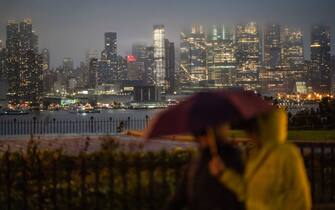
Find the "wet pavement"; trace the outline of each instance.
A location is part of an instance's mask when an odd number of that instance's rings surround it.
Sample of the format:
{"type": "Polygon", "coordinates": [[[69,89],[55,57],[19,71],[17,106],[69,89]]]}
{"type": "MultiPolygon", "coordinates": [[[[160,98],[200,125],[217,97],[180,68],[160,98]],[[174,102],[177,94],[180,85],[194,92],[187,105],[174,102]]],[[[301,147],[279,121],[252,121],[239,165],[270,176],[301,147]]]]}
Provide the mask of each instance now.
{"type": "Polygon", "coordinates": [[[10,151],[12,152],[16,152],[20,151],[25,152],[27,148],[29,142],[32,138],[41,150],[49,150],[62,149],[65,154],[74,155],[78,155],[81,151],[92,152],[99,151],[103,143],[107,141],[117,141],[127,151],[155,151],[176,149],[189,148],[195,147],[195,142],[190,142],[176,141],[164,139],[150,140],[144,140],[143,138],[131,136],[123,135],[112,135],[108,136],[102,135],[86,135],[52,135],[28,136],[9,136],[0,138],[0,152],[10,151]]]}

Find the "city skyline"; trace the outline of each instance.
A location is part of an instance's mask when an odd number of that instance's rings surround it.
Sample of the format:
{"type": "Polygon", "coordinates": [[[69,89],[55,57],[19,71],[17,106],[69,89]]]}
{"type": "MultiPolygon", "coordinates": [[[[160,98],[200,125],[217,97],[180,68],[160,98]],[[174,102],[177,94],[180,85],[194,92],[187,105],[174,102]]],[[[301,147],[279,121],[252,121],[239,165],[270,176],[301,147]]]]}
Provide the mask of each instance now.
{"type": "MultiPolygon", "coordinates": [[[[332,29],[332,37],[334,37],[335,15],[330,9],[335,7],[335,2],[328,0],[321,3],[314,0],[302,1],[294,1],[266,2],[260,0],[248,1],[223,1],[211,0],[207,2],[196,1],[168,2],[146,0],[142,5],[131,1],[122,2],[106,1],[97,2],[80,1],[60,2],[39,1],[27,2],[19,1],[3,2],[0,11],[0,38],[4,43],[7,20],[12,19],[20,20],[26,17],[31,17],[34,23],[34,29],[39,36],[39,49],[46,48],[50,51],[51,66],[56,67],[60,65],[64,57],[72,57],[76,65],[85,60],[85,51],[91,49],[103,50],[103,33],[111,31],[118,33],[118,53],[124,56],[131,53],[131,45],[135,42],[145,42],[152,46],[152,24],[164,24],[166,29],[166,36],[178,46],[180,33],[184,27],[197,23],[205,25],[216,24],[231,24],[253,20],[261,24],[267,23],[263,20],[279,23],[283,26],[287,25],[298,26],[302,28],[304,32],[305,57],[309,58],[309,46],[310,26],[316,23],[328,24],[332,29]],[[273,8],[278,9],[273,12],[273,8]]],[[[332,52],[334,55],[334,39],[332,39],[332,52]]]]}

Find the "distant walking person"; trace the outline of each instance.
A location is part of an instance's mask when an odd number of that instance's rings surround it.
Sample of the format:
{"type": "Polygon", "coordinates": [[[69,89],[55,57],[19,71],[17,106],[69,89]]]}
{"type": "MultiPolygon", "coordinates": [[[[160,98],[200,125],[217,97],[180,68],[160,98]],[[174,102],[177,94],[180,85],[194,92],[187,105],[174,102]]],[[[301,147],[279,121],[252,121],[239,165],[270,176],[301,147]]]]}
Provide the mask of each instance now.
{"type": "Polygon", "coordinates": [[[240,201],[245,201],[247,210],[311,210],[311,200],[310,189],[302,157],[297,147],[292,144],[285,142],[287,137],[287,118],[286,113],[282,110],[277,110],[268,114],[261,116],[252,123],[247,131],[250,137],[256,144],[258,148],[254,157],[247,162],[245,176],[243,176],[237,171],[226,164],[218,158],[213,158],[209,165],[210,173],[223,185],[235,192],[238,196],[240,201]]]}

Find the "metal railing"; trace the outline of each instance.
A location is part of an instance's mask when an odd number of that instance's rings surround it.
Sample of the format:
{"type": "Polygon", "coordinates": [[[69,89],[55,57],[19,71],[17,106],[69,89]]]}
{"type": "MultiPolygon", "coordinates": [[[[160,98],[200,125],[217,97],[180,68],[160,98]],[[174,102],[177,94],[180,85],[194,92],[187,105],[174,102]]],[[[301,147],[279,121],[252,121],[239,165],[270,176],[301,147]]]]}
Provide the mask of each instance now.
{"type": "Polygon", "coordinates": [[[314,203],[330,203],[334,204],[335,209],[335,142],[329,143],[331,142],[296,142],[297,146],[299,146],[301,152],[303,156],[308,175],[311,185],[311,190],[314,203]]]}
{"type": "Polygon", "coordinates": [[[149,116],[139,118],[133,118],[129,117],[125,118],[96,118],[92,117],[85,119],[80,119],[58,120],[55,118],[47,120],[40,120],[35,117],[31,119],[12,119],[0,120],[0,136],[15,135],[45,134],[68,134],[97,133],[108,134],[121,132],[124,130],[143,130],[147,125],[149,121],[149,116]]]}

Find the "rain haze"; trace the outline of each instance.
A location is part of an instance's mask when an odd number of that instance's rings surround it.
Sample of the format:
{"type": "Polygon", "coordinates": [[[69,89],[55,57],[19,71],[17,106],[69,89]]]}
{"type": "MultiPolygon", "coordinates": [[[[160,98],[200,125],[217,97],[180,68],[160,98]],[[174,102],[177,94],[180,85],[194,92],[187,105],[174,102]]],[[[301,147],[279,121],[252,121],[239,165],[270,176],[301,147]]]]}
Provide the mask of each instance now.
{"type": "Polygon", "coordinates": [[[212,24],[230,24],[251,21],[255,21],[259,23],[276,22],[285,25],[303,28],[305,35],[305,59],[309,59],[309,50],[308,46],[310,25],[317,23],[326,24],[332,26],[332,51],[334,55],[335,0],[283,0],[279,1],[259,0],[153,0],[125,0],[121,1],[111,0],[59,0],[55,1],[47,0],[0,0],[0,40],[6,40],[6,20],[14,19],[19,20],[30,16],[33,21],[33,27],[39,37],[39,48],[49,48],[51,56],[51,67],[60,66],[64,57],[72,57],[77,65],[85,59],[85,52],[90,49],[102,50],[104,33],[110,31],[117,32],[118,40],[118,53],[123,56],[131,52],[131,45],[135,42],[141,42],[152,43],[152,24],[164,24],[167,31],[167,38],[179,45],[179,36],[182,29],[196,23],[207,25],[212,24]]]}

